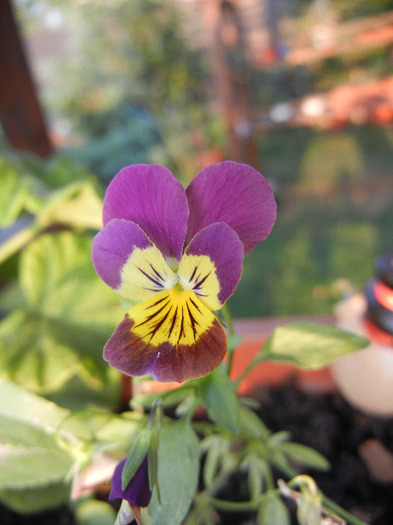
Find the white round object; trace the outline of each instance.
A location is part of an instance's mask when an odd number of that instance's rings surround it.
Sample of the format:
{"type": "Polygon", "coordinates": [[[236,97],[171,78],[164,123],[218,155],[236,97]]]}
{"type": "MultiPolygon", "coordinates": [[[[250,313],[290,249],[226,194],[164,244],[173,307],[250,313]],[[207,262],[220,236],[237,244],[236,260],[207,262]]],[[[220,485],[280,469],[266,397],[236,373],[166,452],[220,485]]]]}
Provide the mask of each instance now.
{"type": "MultiPolygon", "coordinates": [[[[386,417],[393,416],[393,348],[388,346],[377,343],[371,341],[369,346],[363,349],[335,360],[331,366],[331,370],[339,390],[345,399],[355,407],[369,414],[386,417]]],[[[335,310],[337,321],[337,326],[345,330],[368,337],[363,326],[363,319],[366,308],[366,303],[364,297],[358,295],[338,304],[335,310]]]]}

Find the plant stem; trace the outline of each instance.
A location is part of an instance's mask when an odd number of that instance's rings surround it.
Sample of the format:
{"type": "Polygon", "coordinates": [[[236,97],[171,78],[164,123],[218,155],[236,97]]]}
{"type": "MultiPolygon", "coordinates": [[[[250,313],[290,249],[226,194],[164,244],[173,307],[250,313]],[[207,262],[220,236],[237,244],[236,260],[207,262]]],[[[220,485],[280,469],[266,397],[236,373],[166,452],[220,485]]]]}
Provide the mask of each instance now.
{"type": "Polygon", "coordinates": [[[227,325],[229,333],[232,335],[234,334],[234,331],[232,317],[229,311],[227,304],[226,304],[222,307],[221,311],[223,315],[225,321],[227,325]]]}
{"type": "Polygon", "coordinates": [[[218,499],[216,498],[210,498],[210,501],[214,507],[221,510],[236,511],[249,511],[256,510],[258,506],[259,502],[258,501],[236,502],[218,499]]]}
{"type": "MultiPolygon", "coordinates": [[[[221,310],[228,329],[230,335],[234,335],[234,331],[232,318],[227,305],[225,304],[222,308],[221,310]]],[[[233,361],[234,349],[229,348],[228,351],[227,373],[228,376],[230,376],[233,361]]]]}
{"type": "MultiPolygon", "coordinates": [[[[322,493],[322,501],[325,507],[341,517],[353,525],[366,525],[368,524],[352,515],[344,509],[322,493]]],[[[272,463],[290,478],[294,478],[297,476],[297,472],[290,467],[284,464],[277,460],[273,456],[269,459],[272,463]]]]}
{"type": "Polygon", "coordinates": [[[338,505],[328,497],[322,494],[322,501],[325,507],[343,518],[348,522],[354,525],[367,525],[367,523],[357,518],[338,505]]]}
{"type": "Polygon", "coordinates": [[[236,389],[239,385],[251,371],[255,366],[263,362],[268,360],[268,356],[263,356],[262,354],[263,346],[262,348],[254,358],[246,367],[240,375],[234,382],[236,389]]]}

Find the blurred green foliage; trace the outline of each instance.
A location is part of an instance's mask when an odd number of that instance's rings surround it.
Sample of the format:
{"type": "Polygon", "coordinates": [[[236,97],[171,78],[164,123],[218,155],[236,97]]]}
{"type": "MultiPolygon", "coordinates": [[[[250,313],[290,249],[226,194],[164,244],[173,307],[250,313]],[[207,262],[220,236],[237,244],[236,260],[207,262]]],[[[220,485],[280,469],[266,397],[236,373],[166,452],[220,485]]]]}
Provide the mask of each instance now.
{"type": "Polygon", "coordinates": [[[323,314],[331,314],[334,303],[348,294],[362,290],[367,279],[372,276],[374,259],[381,254],[392,250],[393,192],[391,167],[393,162],[392,127],[358,126],[334,132],[290,128],[271,131],[260,139],[262,173],[268,176],[276,189],[278,204],[277,222],[269,238],[258,245],[245,259],[242,279],[229,303],[232,314],[241,317],[323,314]]]}
{"type": "Polygon", "coordinates": [[[51,119],[70,126],[72,140],[62,145],[64,154],[73,161],[88,168],[107,183],[122,166],[142,162],[161,162],[181,174],[186,182],[198,171],[194,153],[206,145],[210,148],[224,145],[225,130],[216,124],[219,119],[208,110],[207,103],[211,85],[209,71],[209,57],[200,49],[192,48],[182,34],[183,29],[178,11],[173,3],[161,0],[134,0],[109,3],[103,0],[91,2],[78,2],[41,0],[34,3],[22,0],[19,15],[26,33],[37,31],[41,11],[36,7],[41,5],[61,11],[66,51],[59,60],[44,59],[42,64],[37,66],[43,79],[42,93],[44,104],[48,109],[51,119]]]}
{"type": "Polygon", "coordinates": [[[314,0],[314,2],[307,0],[293,0],[292,11],[299,16],[304,14],[305,11],[315,4],[319,4],[321,8],[326,7],[332,8],[342,20],[356,19],[367,16],[371,16],[382,12],[391,10],[393,8],[393,4],[392,0],[374,0],[369,2],[362,0],[314,0]]]}
{"type": "Polygon", "coordinates": [[[104,364],[101,357],[101,349],[122,315],[116,294],[98,280],[90,261],[92,234],[101,227],[101,190],[94,177],[84,170],[77,170],[66,160],[58,158],[46,163],[29,156],[12,154],[7,157],[0,157],[2,207],[0,247],[0,276],[4,283],[0,299],[0,312],[2,319],[0,326],[0,375],[38,393],[49,394],[63,389],[66,394],[69,381],[78,378],[85,387],[85,401],[79,391],[79,403],[88,402],[100,389],[106,392],[108,406],[116,402],[117,394],[113,389],[113,375],[104,364]]]}

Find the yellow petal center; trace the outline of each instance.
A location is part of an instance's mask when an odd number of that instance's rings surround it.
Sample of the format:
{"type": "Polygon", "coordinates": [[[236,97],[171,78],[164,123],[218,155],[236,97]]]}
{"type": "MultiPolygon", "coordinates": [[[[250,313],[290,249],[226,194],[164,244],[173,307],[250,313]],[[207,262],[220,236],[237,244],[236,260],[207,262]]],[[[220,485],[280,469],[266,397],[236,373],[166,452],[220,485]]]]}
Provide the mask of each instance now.
{"type": "Polygon", "coordinates": [[[127,298],[137,302],[146,300],[150,298],[156,298],[158,294],[164,291],[171,291],[171,301],[177,304],[176,316],[181,310],[181,304],[185,309],[187,304],[191,312],[195,309],[190,298],[190,292],[211,310],[217,310],[223,306],[219,299],[220,286],[214,262],[206,255],[192,255],[184,254],[175,273],[156,246],[151,246],[145,249],[135,248],[122,269],[121,274],[121,285],[117,288],[118,293],[127,298]]]}
{"type": "Polygon", "coordinates": [[[160,292],[132,308],[128,313],[129,317],[134,321],[132,332],[146,343],[157,347],[161,344],[167,342],[174,346],[185,345],[189,346],[195,344],[199,337],[210,328],[215,319],[214,314],[203,303],[193,291],[185,291],[178,283],[170,290],[160,292]]]}

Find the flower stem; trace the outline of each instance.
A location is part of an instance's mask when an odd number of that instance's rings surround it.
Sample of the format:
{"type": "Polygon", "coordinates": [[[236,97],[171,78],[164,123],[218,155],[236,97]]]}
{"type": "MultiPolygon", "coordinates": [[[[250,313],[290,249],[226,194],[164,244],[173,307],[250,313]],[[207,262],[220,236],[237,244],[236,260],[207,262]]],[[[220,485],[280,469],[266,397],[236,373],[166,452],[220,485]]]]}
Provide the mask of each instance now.
{"type": "MultiPolygon", "coordinates": [[[[368,524],[352,515],[325,495],[321,494],[323,503],[326,509],[330,510],[344,519],[349,523],[353,525],[366,525],[368,524]]],[[[287,465],[278,460],[272,457],[270,459],[272,463],[290,478],[294,478],[297,476],[297,472],[287,465]]]]}
{"type": "MultiPolygon", "coordinates": [[[[228,307],[226,303],[222,308],[221,311],[228,329],[230,335],[234,335],[234,331],[232,317],[228,307]]],[[[228,348],[227,374],[229,377],[231,372],[233,360],[234,353],[234,349],[232,348],[228,348]]]]}
{"type": "Polygon", "coordinates": [[[322,501],[325,507],[341,517],[353,525],[367,525],[367,523],[357,518],[338,505],[328,497],[322,494],[322,501]]]}
{"type": "Polygon", "coordinates": [[[252,370],[255,366],[263,362],[268,360],[268,356],[266,356],[262,355],[262,348],[250,363],[249,363],[240,375],[240,376],[236,378],[235,383],[236,389],[239,385],[252,370]]]}
{"type": "Polygon", "coordinates": [[[252,511],[257,509],[259,503],[258,501],[236,502],[218,499],[219,498],[210,498],[210,501],[215,508],[222,510],[244,512],[248,511],[252,511]]]}

